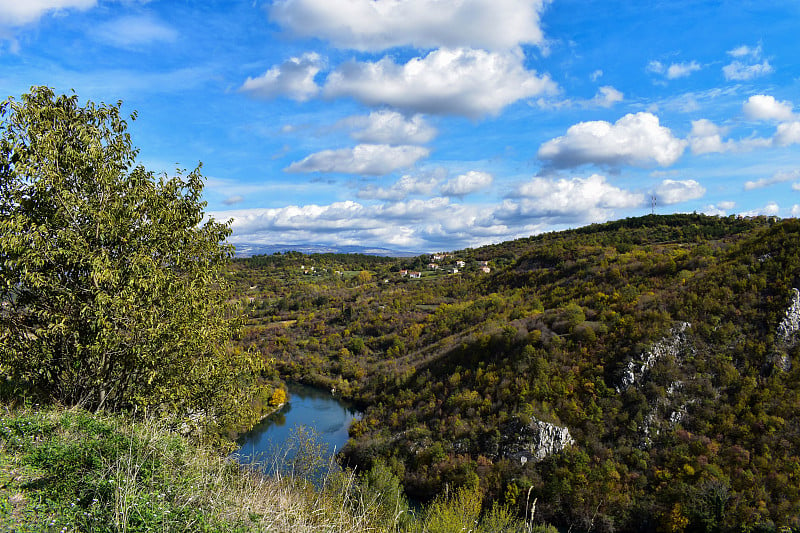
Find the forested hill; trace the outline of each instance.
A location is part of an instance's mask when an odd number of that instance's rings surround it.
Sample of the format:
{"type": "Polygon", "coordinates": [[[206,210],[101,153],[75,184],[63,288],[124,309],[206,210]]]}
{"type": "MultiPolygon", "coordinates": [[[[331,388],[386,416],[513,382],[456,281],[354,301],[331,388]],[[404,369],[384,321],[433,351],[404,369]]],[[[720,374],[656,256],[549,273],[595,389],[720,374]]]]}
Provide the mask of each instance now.
{"type": "Polygon", "coordinates": [[[478,248],[408,259],[284,254],[237,261],[234,273],[250,309],[244,340],[275,360],[284,378],[325,386],[364,404],[365,417],[353,426],[345,460],[364,469],[382,461],[398,476],[410,495],[423,499],[447,487],[478,485],[488,500],[502,501],[525,512],[535,499],[535,521],[592,531],[766,531],[800,526],[800,295],[800,224],[797,220],[723,218],[694,215],[651,215],[478,248]]]}

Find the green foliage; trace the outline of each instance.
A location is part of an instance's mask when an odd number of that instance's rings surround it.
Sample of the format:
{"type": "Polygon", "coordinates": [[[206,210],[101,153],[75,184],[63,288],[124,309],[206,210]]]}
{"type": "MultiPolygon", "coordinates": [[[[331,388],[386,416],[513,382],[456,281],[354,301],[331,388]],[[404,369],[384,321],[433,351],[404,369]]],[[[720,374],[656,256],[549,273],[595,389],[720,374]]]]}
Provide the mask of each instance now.
{"type": "Polygon", "coordinates": [[[138,405],[162,408],[179,414],[202,413],[220,428],[231,425],[233,416],[246,423],[256,415],[248,410],[262,362],[247,351],[231,348],[228,342],[240,324],[228,299],[224,271],[232,250],[222,243],[230,232],[228,225],[204,219],[200,169],[171,178],[157,176],[134,163],[138,152],[133,147],[119,105],[79,105],[77,96],[55,95],[49,88],[37,87],[17,101],[11,98],[0,105],[0,346],[0,373],[7,377],[6,390],[37,395],[51,401],[97,409],[120,409],[138,405]]]}
{"type": "Polygon", "coordinates": [[[181,439],[149,429],[130,431],[116,419],[96,417],[81,411],[66,411],[61,413],[33,412],[3,415],[0,419],[0,498],[10,505],[0,513],[0,529],[7,531],[92,531],[104,532],[125,531],[228,531],[238,524],[222,521],[196,505],[188,505],[180,484],[190,482],[178,479],[175,475],[191,475],[189,450],[181,439]]]}

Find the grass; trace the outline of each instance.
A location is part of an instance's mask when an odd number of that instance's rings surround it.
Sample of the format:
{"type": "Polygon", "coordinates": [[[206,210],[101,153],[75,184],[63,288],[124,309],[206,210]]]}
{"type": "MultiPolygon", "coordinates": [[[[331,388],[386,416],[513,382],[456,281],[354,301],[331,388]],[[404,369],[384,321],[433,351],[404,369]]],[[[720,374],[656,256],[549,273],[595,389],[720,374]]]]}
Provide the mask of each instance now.
{"type": "MultiPolygon", "coordinates": [[[[6,407],[0,419],[0,531],[103,532],[178,531],[234,532],[239,531],[373,531],[369,512],[353,513],[354,505],[342,498],[335,498],[302,479],[284,475],[277,471],[275,476],[267,477],[253,469],[247,469],[212,449],[190,443],[153,419],[135,423],[119,416],[93,415],[79,410],[29,409],[10,410],[6,407]]],[[[343,475],[336,483],[348,482],[343,475]]]]}
{"type": "Polygon", "coordinates": [[[216,449],[191,442],[167,428],[163,422],[153,418],[135,421],[120,415],[92,414],[78,409],[40,408],[12,408],[0,404],[0,531],[29,532],[252,532],[385,532],[400,531],[442,533],[453,531],[494,532],[521,532],[554,531],[520,521],[505,510],[497,507],[480,516],[481,498],[479,491],[460,490],[455,497],[437,499],[426,509],[410,512],[398,482],[388,470],[377,468],[359,476],[322,461],[319,446],[310,432],[300,431],[282,455],[276,455],[270,463],[245,467],[216,449]]]}

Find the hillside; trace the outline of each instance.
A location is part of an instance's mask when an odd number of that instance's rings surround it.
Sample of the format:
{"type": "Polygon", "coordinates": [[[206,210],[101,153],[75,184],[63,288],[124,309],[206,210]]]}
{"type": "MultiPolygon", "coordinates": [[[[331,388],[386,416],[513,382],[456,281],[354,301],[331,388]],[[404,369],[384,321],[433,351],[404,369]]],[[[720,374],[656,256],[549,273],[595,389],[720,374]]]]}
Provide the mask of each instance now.
{"type": "Polygon", "coordinates": [[[249,321],[243,340],[273,358],[283,377],[332,388],[364,405],[365,417],[353,426],[344,460],[367,469],[380,458],[402,480],[408,495],[424,500],[447,487],[479,483],[489,498],[525,509],[527,493],[536,498],[536,519],[575,529],[599,531],[691,531],[774,530],[782,526],[800,527],[800,467],[798,337],[800,270],[800,223],[795,220],[720,218],[695,215],[642,217],[445,254],[437,259],[285,254],[238,261],[235,270],[242,296],[250,301],[249,321]],[[420,279],[410,279],[402,270],[422,272],[420,279]]]}

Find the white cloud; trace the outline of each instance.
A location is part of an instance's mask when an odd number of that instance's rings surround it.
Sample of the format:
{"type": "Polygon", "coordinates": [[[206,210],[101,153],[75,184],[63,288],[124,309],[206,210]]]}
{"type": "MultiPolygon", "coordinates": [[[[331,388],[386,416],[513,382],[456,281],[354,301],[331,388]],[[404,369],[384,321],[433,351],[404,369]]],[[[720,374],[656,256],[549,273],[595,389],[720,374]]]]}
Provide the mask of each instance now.
{"type": "Polygon", "coordinates": [[[440,193],[446,196],[456,196],[461,197],[488,188],[492,184],[494,179],[492,175],[488,173],[477,171],[470,171],[446,182],[442,187],[440,193]]]}
{"type": "Polygon", "coordinates": [[[312,172],[345,173],[368,175],[384,175],[398,169],[408,167],[429,155],[429,150],[425,148],[416,146],[393,146],[378,144],[361,144],[352,148],[333,150],[326,150],[312,154],[300,161],[293,163],[284,170],[291,172],[312,172]]]}
{"type": "Polygon", "coordinates": [[[655,163],[661,166],[668,166],[674,163],[682,154],[687,144],[684,140],[674,137],[669,129],[660,125],[658,117],[650,113],[641,112],[634,114],[628,114],[621,118],[614,124],[603,121],[581,122],[570,127],[565,135],[545,142],[538,151],[538,157],[554,168],[571,168],[586,164],[592,164],[616,167],[623,165],[648,166],[655,163]]]}
{"type": "Polygon", "coordinates": [[[646,70],[649,72],[655,73],[663,76],[670,80],[687,77],[693,72],[701,70],[701,65],[695,61],[679,63],[673,63],[668,66],[665,65],[659,61],[655,60],[648,63],[646,70]]]}
{"type": "MultiPolygon", "coordinates": [[[[468,203],[452,203],[445,197],[366,204],[350,201],[321,205],[290,206],[273,209],[250,209],[213,212],[208,214],[219,220],[233,219],[231,243],[313,243],[343,246],[350,245],[388,246],[415,251],[453,249],[504,241],[541,232],[556,223],[572,225],[607,220],[614,216],[614,210],[641,207],[644,203],[644,195],[631,193],[607,183],[604,177],[595,175],[585,178],[555,180],[536,178],[520,187],[516,197],[507,199],[498,205],[484,205],[468,203]]],[[[416,178],[405,176],[387,190],[405,191],[420,190],[427,194],[438,184],[434,177],[416,178]]]]}
{"type": "Polygon", "coordinates": [[[71,9],[86,10],[92,8],[97,4],[97,0],[5,0],[0,3],[0,25],[20,26],[36,22],[43,16],[48,13],[71,9]]]}
{"type": "MultiPolygon", "coordinates": [[[[698,154],[718,153],[734,151],[741,152],[762,148],[781,147],[800,143],[800,121],[785,122],[779,123],[772,137],[751,137],[735,141],[731,139],[723,141],[722,136],[728,132],[727,128],[722,128],[707,119],[692,120],[692,131],[689,135],[688,141],[693,153],[698,154]]],[[[758,117],[765,120],[771,116],[785,116],[782,111],[784,102],[778,102],[773,106],[757,102],[748,111],[754,118],[758,117]]]]}
{"type": "Polygon", "coordinates": [[[369,199],[398,201],[403,200],[413,195],[426,195],[431,193],[441,181],[436,176],[416,176],[404,175],[390,187],[384,188],[370,184],[360,189],[357,194],[358,198],[369,199]]]}
{"type": "Polygon", "coordinates": [[[508,217],[544,217],[583,223],[606,220],[613,216],[615,209],[623,209],[639,207],[645,203],[644,195],[620,189],[607,182],[604,176],[594,174],[586,178],[554,179],[537,177],[518,187],[513,200],[508,200],[500,210],[508,217]]]}
{"type": "Polygon", "coordinates": [[[736,59],[722,68],[726,80],[745,81],[771,73],[774,70],[767,60],[760,61],[762,52],[761,45],[755,48],[743,45],[731,50],[727,53],[736,59]],[[747,62],[743,61],[746,57],[747,62]]]}
{"type": "Polygon", "coordinates": [[[758,94],[750,97],[743,105],[743,111],[748,118],[755,120],[767,120],[786,121],[791,120],[794,116],[792,111],[793,107],[792,103],[788,101],[777,101],[773,96],[769,95],[758,94]]]}
{"type": "Polygon", "coordinates": [[[796,170],[792,171],[783,171],[775,173],[772,177],[759,179],[752,181],[746,181],[744,185],[744,190],[748,191],[765,187],[798,179],[800,179],[800,170],[796,170]]]}
{"type": "Polygon", "coordinates": [[[701,198],[707,190],[694,180],[678,180],[666,179],[653,191],[660,205],[670,205],[690,200],[701,198]]]}
{"type": "Polygon", "coordinates": [[[692,121],[692,129],[688,139],[692,152],[696,154],[715,153],[719,153],[729,151],[735,149],[735,144],[731,139],[723,142],[722,135],[726,134],[727,130],[716,125],[712,122],[706,119],[692,121]]]}
{"type": "Polygon", "coordinates": [[[599,78],[603,76],[603,71],[604,70],[598,69],[591,73],[590,78],[592,82],[596,82],[599,78]]]}
{"type": "Polygon", "coordinates": [[[544,39],[540,26],[540,15],[549,0],[465,0],[444,2],[439,0],[276,0],[270,9],[271,19],[298,36],[328,40],[336,47],[368,51],[375,51],[404,46],[419,48],[452,48],[465,47],[498,50],[510,49],[522,44],[543,45],[544,39]]]}
{"type": "Polygon", "coordinates": [[[664,64],[656,60],[651,60],[646,67],[646,71],[658,74],[664,74],[666,68],[664,64]]]}
{"type": "Polygon", "coordinates": [[[800,121],[794,121],[779,124],[776,129],[776,132],[772,142],[778,146],[788,146],[794,144],[800,144],[800,121]]]}
{"type": "Polygon", "coordinates": [[[604,86],[599,88],[598,92],[591,102],[594,105],[607,108],[612,106],[615,103],[620,102],[624,99],[623,93],[611,86],[604,86]]]}
{"type": "Polygon", "coordinates": [[[227,206],[234,205],[243,201],[244,201],[244,197],[240,195],[235,195],[233,196],[227,197],[222,203],[227,206]]]}
{"type": "Polygon", "coordinates": [[[367,116],[352,117],[344,121],[347,125],[359,129],[352,133],[352,137],[360,142],[386,144],[423,144],[432,140],[437,135],[437,130],[426,122],[423,116],[418,114],[411,117],[407,117],[395,111],[384,110],[372,112],[367,116]]]}
{"type": "Polygon", "coordinates": [[[744,81],[770,74],[774,69],[766,59],[762,63],[750,64],[745,64],[739,61],[735,61],[723,67],[723,72],[726,80],[744,81]]]}
{"type": "Polygon", "coordinates": [[[796,191],[800,191],[800,183],[796,183],[792,184],[792,190],[796,191]]]}
{"type": "Polygon", "coordinates": [[[727,53],[733,57],[738,58],[750,56],[751,57],[758,58],[761,56],[762,50],[761,45],[754,48],[750,47],[746,45],[741,45],[733,49],[727,52],[727,53]]]}
{"type": "Polygon", "coordinates": [[[601,86],[598,90],[594,97],[590,99],[565,99],[539,98],[536,103],[540,108],[547,109],[576,108],[583,108],[585,109],[598,107],[609,108],[615,104],[624,100],[624,94],[611,86],[601,86]]]}
{"type": "Polygon", "coordinates": [[[320,91],[314,79],[323,67],[325,63],[318,54],[312,52],[304,54],[300,57],[294,57],[280,65],[272,67],[264,74],[256,78],[248,77],[240,90],[262,98],[272,98],[284,95],[301,102],[312,98],[320,91]]]}
{"type": "Polygon", "coordinates": [[[667,79],[675,79],[689,76],[693,72],[698,71],[702,68],[695,60],[688,63],[673,63],[667,68],[666,75],[667,79]]]}
{"type": "Polygon", "coordinates": [[[702,212],[707,215],[712,216],[727,216],[729,211],[735,208],[736,205],[735,202],[729,201],[723,201],[716,204],[711,204],[705,207],[702,212]]]}
{"type": "Polygon", "coordinates": [[[525,70],[522,53],[493,53],[482,50],[459,48],[434,50],[424,57],[414,58],[404,65],[398,65],[388,56],[376,62],[349,62],[339,66],[327,79],[324,89],[326,97],[352,97],[367,105],[387,105],[413,113],[450,114],[478,117],[489,114],[497,114],[505,107],[521,99],[557,91],[557,85],[546,75],[540,77],[533,71],[525,70]]]}
{"type": "Polygon", "coordinates": [[[800,217],[800,205],[796,204],[794,204],[791,209],[791,216],[794,217],[800,217]]]}
{"type": "Polygon", "coordinates": [[[453,249],[507,240],[518,235],[497,219],[492,208],[460,204],[452,206],[446,198],[433,198],[425,200],[416,199],[405,202],[371,205],[365,205],[351,201],[322,205],[289,206],[276,209],[252,209],[215,212],[209,215],[219,220],[233,219],[231,243],[312,243],[334,245],[354,245],[392,246],[400,249],[429,250],[453,249]]]}
{"type": "Polygon", "coordinates": [[[780,212],[780,206],[775,202],[770,202],[762,207],[747,211],[739,213],[742,216],[778,216],[780,212]]]}
{"type": "Polygon", "coordinates": [[[151,16],[141,15],[123,17],[101,25],[92,31],[95,37],[103,41],[119,47],[129,47],[162,42],[166,43],[173,42],[177,39],[178,33],[175,29],[151,16]]]}

